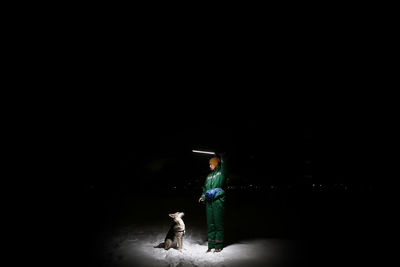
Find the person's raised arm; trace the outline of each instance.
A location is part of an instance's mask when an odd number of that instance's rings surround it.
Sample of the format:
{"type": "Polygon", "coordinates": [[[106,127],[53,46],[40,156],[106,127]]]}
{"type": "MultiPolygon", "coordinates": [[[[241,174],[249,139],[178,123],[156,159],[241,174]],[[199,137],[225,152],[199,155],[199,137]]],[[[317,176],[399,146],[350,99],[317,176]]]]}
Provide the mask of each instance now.
{"type": "Polygon", "coordinates": [[[218,155],[220,159],[221,173],[223,173],[225,175],[227,174],[226,159],[226,153],[224,152],[218,152],[217,155],[218,155]]]}

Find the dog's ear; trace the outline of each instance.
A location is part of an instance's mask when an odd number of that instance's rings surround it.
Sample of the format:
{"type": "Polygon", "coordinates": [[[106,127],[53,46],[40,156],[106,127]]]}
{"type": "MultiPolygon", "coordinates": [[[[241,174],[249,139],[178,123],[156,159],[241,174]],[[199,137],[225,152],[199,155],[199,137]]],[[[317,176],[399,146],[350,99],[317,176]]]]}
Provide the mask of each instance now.
{"type": "Polygon", "coordinates": [[[175,217],[175,214],[169,214],[170,217],[173,218],[175,217]]]}

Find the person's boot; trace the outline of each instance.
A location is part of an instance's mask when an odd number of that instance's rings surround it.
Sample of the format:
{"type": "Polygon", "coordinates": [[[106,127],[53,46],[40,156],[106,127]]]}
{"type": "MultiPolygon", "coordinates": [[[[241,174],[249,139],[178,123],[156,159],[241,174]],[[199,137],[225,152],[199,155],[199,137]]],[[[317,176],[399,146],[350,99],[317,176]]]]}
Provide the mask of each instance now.
{"type": "Polygon", "coordinates": [[[206,253],[211,252],[211,248],[207,248],[209,249],[206,251],[206,253]]]}
{"type": "Polygon", "coordinates": [[[218,248],[217,248],[213,251],[216,252],[221,252],[222,249],[218,248]]]}

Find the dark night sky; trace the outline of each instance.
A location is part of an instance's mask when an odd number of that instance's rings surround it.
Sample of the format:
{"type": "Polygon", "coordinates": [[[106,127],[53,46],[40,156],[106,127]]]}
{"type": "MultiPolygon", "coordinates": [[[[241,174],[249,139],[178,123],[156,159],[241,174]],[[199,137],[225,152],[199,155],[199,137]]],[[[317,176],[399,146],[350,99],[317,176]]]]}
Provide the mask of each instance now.
{"type": "Polygon", "coordinates": [[[208,171],[208,158],[191,154],[192,149],[205,149],[226,151],[231,158],[231,171],[245,177],[259,177],[258,183],[266,183],[290,182],[304,174],[304,160],[312,160],[312,166],[318,166],[312,178],[320,182],[370,183],[372,178],[365,175],[369,170],[363,167],[363,159],[368,157],[370,145],[366,140],[371,137],[375,125],[366,120],[368,113],[348,112],[349,109],[332,109],[327,112],[319,107],[324,103],[313,104],[303,98],[296,99],[296,95],[291,95],[287,99],[270,95],[234,94],[218,95],[214,98],[205,90],[201,98],[193,92],[184,98],[179,94],[171,95],[165,92],[153,98],[150,93],[140,97],[127,97],[128,102],[120,102],[123,96],[115,101],[98,101],[84,102],[77,108],[66,112],[59,122],[61,129],[59,150],[65,152],[60,159],[66,170],[68,183],[80,185],[100,184],[104,186],[133,186],[142,177],[152,174],[155,181],[191,179],[199,176],[203,177],[208,171]]]}
{"type": "MultiPolygon", "coordinates": [[[[78,184],[99,184],[112,186],[134,185],[140,177],[153,175],[158,182],[166,179],[170,181],[207,175],[208,170],[208,156],[192,154],[191,149],[226,151],[229,155],[231,171],[248,176],[278,176],[303,175],[304,159],[311,159],[312,125],[312,117],[310,113],[297,111],[283,107],[258,107],[238,106],[234,109],[235,105],[221,105],[210,108],[199,106],[193,103],[182,106],[166,105],[160,106],[151,105],[145,108],[141,106],[118,106],[95,108],[88,107],[79,113],[69,116],[65,124],[65,131],[69,137],[66,146],[67,160],[74,168],[72,181],[78,184]]],[[[267,179],[258,182],[272,182],[267,179]]]]}

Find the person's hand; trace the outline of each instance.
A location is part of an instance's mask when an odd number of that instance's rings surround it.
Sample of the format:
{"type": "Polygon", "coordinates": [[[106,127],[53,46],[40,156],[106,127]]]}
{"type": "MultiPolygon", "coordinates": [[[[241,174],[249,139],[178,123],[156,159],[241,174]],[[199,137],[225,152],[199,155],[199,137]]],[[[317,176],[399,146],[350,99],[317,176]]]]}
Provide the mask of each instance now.
{"type": "Polygon", "coordinates": [[[199,201],[199,203],[204,202],[204,199],[200,198],[199,199],[198,203],[199,201]]]}

